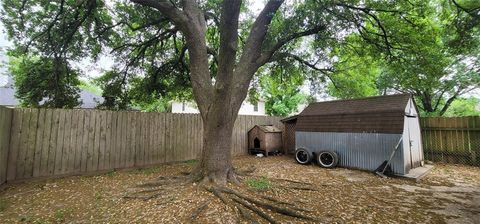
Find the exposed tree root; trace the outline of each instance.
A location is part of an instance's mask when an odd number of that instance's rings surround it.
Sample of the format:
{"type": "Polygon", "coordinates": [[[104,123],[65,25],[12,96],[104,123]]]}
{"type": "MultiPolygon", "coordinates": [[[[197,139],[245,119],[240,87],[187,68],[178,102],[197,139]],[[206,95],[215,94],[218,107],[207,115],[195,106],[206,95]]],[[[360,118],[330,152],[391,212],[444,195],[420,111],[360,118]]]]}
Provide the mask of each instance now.
{"type": "Polygon", "coordinates": [[[297,190],[313,191],[318,191],[317,189],[310,187],[304,187],[296,186],[293,186],[289,187],[289,188],[297,190]]]}
{"type": "Polygon", "coordinates": [[[244,206],[252,211],[258,215],[262,218],[273,224],[279,223],[275,220],[269,215],[265,213],[261,210],[249,204],[244,201],[237,198],[233,197],[232,200],[244,206]]]}
{"type": "Polygon", "coordinates": [[[207,208],[210,203],[210,201],[205,201],[205,202],[200,205],[200,206],[196,208],[190,217],[190,220],[196,220],[199,215],[207,208]]]}
{"type": "Polygon", "coordinates": [[[247,169],[242,169],[236,170],[236,172],[235,173],[240,176],[248,176],[254,172],[256,171],[256,167],[252,165],[246,168],[247,169]]]}
{"type": "MultiPolygon", "coordinates": [[[[172,198],[172,192],[178,192],[178,188],[186,187],[192,184],[197,185],[201,190],[205,189],[210,192],[227,206],[237,213],[239,218],[250,223],[257,223],[262,219],[271,223],[280,223],[275,219],[278,215],[301,219],[307,221],[318,222],[319,220],[307,214],[314,211],[299,207],[291,203],[282,201],[274,197],[265,195],[251,190],[244,193],[240,191],[225,187],[225,185],[218,184],[211,180],[212,177],[200,177],[191,173],[187,176],[184,175],[175,177],[160,177],[148,182],[139,184],[132,188],[130,192],[123,197],[129,199],[139,199],[143,200],[172,198]]],[[[300,182],[299,181],[284,179],[272,179],[276,186],[287,189],[304,190],[316,191],[313,184],[300,182]]],[[[255,171],[255,167],[250,167],[246,169],[228,173],[227,180],[234,183],[242,176],[248,176],[255,171]]],[[[199,218],[202,212],[206,210],[209,205],[210,201],[207,201],[196,207],[188,218],[191,222],[199,218]]]]}
{"type": "Polygon", "coordinates": [[[312,186],[312,184],[310,183],[293,180],[280,178],[270,178],[277,181],[285,182],[289,182],[295,184],[307,185],[312,186]]]}
{"type": "Polygon", "coordinates": [[[304,215],[292,208],[284,207],[279,206],[273,203],[264,202],[254,198],[228,188],[223,188],[222,186],[221,190],[222,192],[235,195],[235,196],[256,205],[284,215],[292,217],[299,218],[312,221],[316,219],[304,215]]]}
{"type": "Polygon", "coordinates": [[[279,204],[280,204],[291,207],[291,208],[301,212],[312,212],[314,211],[310,209],[302,208],[298,207],[291,203],[278,200],[278,199],[269,196],[263,195],[261,195],[259,196],[274,203],[279,204]]]}

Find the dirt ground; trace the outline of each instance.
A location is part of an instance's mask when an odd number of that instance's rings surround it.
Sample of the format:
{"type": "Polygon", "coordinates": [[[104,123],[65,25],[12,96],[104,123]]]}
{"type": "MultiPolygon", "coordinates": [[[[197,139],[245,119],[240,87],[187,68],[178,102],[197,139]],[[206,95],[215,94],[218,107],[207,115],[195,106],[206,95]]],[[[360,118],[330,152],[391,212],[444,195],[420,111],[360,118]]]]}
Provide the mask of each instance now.
{"type": "MultiPolygon", "coordinates": [[[[323,169],[315,165],[301,166],[291,158],[285,156],[262,158],[246,156],[235,159],[236,167],[256,167],[252,177],[246,177],[240,186],[229,186],[247,194],[252,193],[273,197],[309,210],[308,215],[317,218],[319,223],[403,223],[407,222],[424,223],[480,223],[480,168],[461,166],[435,164],[434,170],[420,183],[398,178],[382,179],[368,172],[341,168],[331,169],[323,169]],[[282,179],[298,181],[309,183],[316,189],[308,190],[293,186],[285,187],[286,183],[296,184],[292,182],[275,182],[282,179]]],[[[163,176],[175,176],[191,169],[195,164],[194,160],[185,163],[166,165],[140,170],[112,172],[107,174],[87,177],[71,177],[59,179],[11,185],[0,193],[0,223],[184,223],[245,223],[239,217],[237,210],[224,204],[217,197],[194,184],[178,188],[178,190],[149,200],[123,198],[137,184],[163,176]],[[201,204],[207,207],[192,221],[191,216],[201,204]]],[[[300,223],[306,221],[272,213],[273,217],[283,223],[300,223]]],[[[267,222],[258,216],[254,216],[261,223],[267,222]]]]}

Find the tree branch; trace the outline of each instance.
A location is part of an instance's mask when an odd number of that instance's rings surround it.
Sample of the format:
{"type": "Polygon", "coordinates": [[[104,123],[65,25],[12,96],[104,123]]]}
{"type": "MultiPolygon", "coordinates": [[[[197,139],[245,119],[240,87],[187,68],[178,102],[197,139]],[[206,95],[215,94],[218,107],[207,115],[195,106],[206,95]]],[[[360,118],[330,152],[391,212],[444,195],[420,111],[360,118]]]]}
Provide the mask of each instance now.
{"type": "Polygon", "coordinates": [[[183,0],[182,3],[183,10],[180,9],[170,1],[166,0],[130,0],[133,2],[138,4],[156,9],[164,15],[178,27],[185,36],[186,45],[188,49],[190,64],[190,75],[195,99],[203,116],[207,116],[209,105],[213,96],[213,89],[208,64],[208,56],[206,42],[205,38],[206,26],[205,16],[195,0],[183,0]]]}
{"type": "Polygon", "coordinates": [[[316,34],[326,29],[326,26],[322,25],[319,25],[304,31],[291,34],[284,38],[279,40],[272,48],[262,53],[261,57],[258,59],[257,64],[258,62],[261,66],[262,65],[268,62],[272,57],[275,53],[277,51],[285,45],[291,41],[302,37],[311,35],[316,34]]]}
{"type": "Polygon", "coordinates": [[[297,55],[296,55],[289,53],[279,53],[274,56],[271,61],[275,61],[278,60],[283,57],[288,57],[293,59],[306,66],[311,69],[319,72],[326,76],[332,83],[336,89],[339,89],[340,88],[333,78],[332,77],[330,73],[334,71],[332,68],[321,68],[317,67],[314,63],[311,63],[297,55]]]}
{"type": "Polygon", "coordinates": [[[177,25],[182,27],[184,30],[187,26],[188,20],[185,14],[169,1],[165,0],[131,0],[132,2],[148,7],[156,9],[166,16],[167,17],[177,25]]]}
{"type": "Polygon", "coordinates": [[[220,43],[218,61],[218,72],[216,86],[217,89],[222,88],[228,88],[225,84],[230,83],[229,81],[232,77],[235,64],[235,60],[237,51],[238,43],[238,22],[241,4],[242,0],[226,0],[223,2],[222,11],[220,25],[220,43]]]}
{"type": "Polygon", "coordinates": [[[258,68],[256,61],[261,55],[261,48],[265,39],[267,34],[268,28],[274,15],[284,1],[282,0],[269,0],[255,21],[250,31],[250,33],[246,41],[244,49],[245,49],[240,59],[238,68],[244,68],[242,69],[237,69],[235,72],[239,79],[238,81],[243,82],[250,79],[253,74],[258,68]]]}
{"type": "MultiPolygon", "coordinates": [[[[371,12],[375,12],[396,13],[403,14],[403,12],[397,10],[379,9],[360,7],[350,5],[342,3],[338,3],[335,5],[339,6],[354,10],[360,11],[362,12],[369,17],[373,19],[376,25],[380,30],[382,34],[374,33],[378,36],[382,37],[385,44],[388,55],[392,56],[393,55],[391,51],[394,47],[393,46],[390,42],[389,40],[389,36],[384,26],[378,16],[371,12]]],[[[366,29],[357,22],[353,22],[355,23],[357,27],[362,27],[363,30],[367,31],[366,29]]],[[[360,35],[361,33],[362,38],[366,39],[366,36],[362,35],[362,33],[360,29],[359,28],[360,35]]],[[[376,44],[374,44],[378,47],[380,45],[376,44]]]]}

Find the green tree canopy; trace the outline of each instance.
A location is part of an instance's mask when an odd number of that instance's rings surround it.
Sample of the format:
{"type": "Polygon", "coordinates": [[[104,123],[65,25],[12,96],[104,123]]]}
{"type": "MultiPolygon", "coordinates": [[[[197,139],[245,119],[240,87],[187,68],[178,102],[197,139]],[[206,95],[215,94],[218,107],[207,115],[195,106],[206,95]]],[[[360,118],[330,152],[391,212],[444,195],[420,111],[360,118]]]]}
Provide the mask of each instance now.
{"type": "Polygon", "coordinates": [[[444,116],[451,117],[475,116],[480,116],[480,98],[470,97],[468,98],[460,98],[452,102],[451,106],[448,109],[444,115],[444,116]]]}
{"type": "Polygon", "coordinates": [[[21,105],[27,107],[44,107],[67,108],[73,108],[80,105],[79,94],[79,88],[80,82],[78,79],[79,72],[71,67],[66,61],[56,60],[45,57],[31,57],[28,56],[19,58],[11,58],[9,67],[15,81],[14,85],[16,90],[15,96],[19,99],[21,105]]]}
{"type": "Polygon", "coordinates": [[[466,93],[480,87],[480,3],[472,1],[423,1],[414,3],[418,6],[404,11],[403,21],[399,22],[396,16],[391,14],[382,14],[378,17],[389,31],[387,35],[392,37],[391,55],[374,47],[363,45],[361,35],[374,35],[379,30],[367,28],[366,33],[354,33],[349,36],[344,45],[338,45],[337,50],[339,60],[335,62],[335,72],[332,76],[333,80],[328,88],[329,93],[340,98],[347,98],[374,95],[391,92],[411,93],[416,96],[420,108],[428,114],[443,115],[454,100],[466,93]]]}
{"type": "Polygon", "coordinates": [[[312,101],[311,97],[301,92],[301,87],[305,82],[305,71],[292,64],[285,63],[270,67],[267,69],[260,71],[257,79],[253,81],[252,87],[250,91],[250,99],[254,101],[261,98],[261,99],[265,100],[265,108],[267,114],[275,116],[287,116],[297,112],[298,106],[302,104],[306,104],[310,101],[312,101]]]}

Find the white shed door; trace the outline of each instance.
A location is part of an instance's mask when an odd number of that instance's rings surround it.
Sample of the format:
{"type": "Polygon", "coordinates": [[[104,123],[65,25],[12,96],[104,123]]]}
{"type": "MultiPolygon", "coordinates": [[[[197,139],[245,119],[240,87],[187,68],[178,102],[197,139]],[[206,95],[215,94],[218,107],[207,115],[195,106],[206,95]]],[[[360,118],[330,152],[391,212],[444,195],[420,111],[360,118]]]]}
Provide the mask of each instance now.
{"type": "Polygon", "coordinates": [[[406,117],[407,119],[408,124],[408,128],[410,156],[410,160],[411,168],[415,168],[421,166],[421,162],[423,158],[421,147],[421,136],[420,129],[417,117],[406,117]]]}

